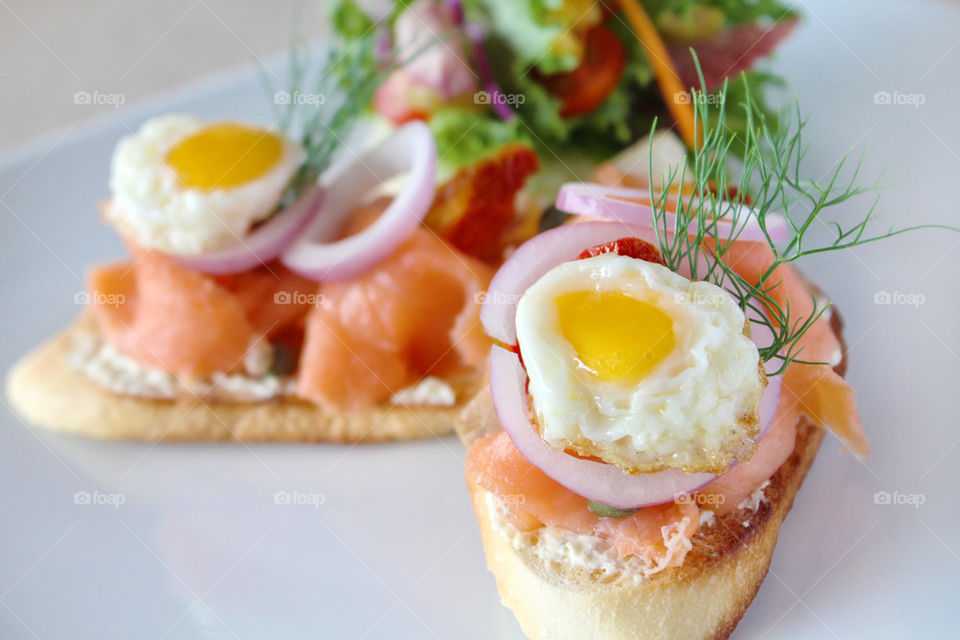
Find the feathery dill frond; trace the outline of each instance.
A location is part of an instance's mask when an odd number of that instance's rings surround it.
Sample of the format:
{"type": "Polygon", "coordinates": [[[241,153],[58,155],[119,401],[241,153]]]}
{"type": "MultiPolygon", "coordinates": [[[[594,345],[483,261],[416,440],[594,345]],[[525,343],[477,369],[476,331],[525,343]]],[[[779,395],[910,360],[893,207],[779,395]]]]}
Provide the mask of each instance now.
{"type": "MultiPolygon", "coordinates": [[[[714,122],[703,92],[693,91],[697,126],[704,132],[702,144],[683,166],[667,175],[661,185],[650,184],[650,192],[660,194],[653,201],[654,221],[659,247],[666,266],[676,271],[685,266],[694,279],[709,281],[731,293],[753,322],[766,326],[774,336],[772,344],[759,350],[763,361],[780,360],[779,374],[792,362],[804,363],[798,342],[829,307],[812,296],[813,312],[807,317],[796,317],[788,303],[780,304],[772,293],[778,285],[776,269],[809,256],[849,249],[920,229],[959,230],[945,225],[918,225],[876,233],[872,231],[879,197],[879,185],[861,186],[859,179],[863,161],[862,155],[849,179],[843,178],[850,158],[846,157],[822,181],[803,177],[801,166],[806,150],[803,138],[806,122],[801,118],[798,103],[780,112],[777,123],[769,123],[763,110],[748,89],[743,106],[747,115],[747,128],[739,135],[726,126],[726,83],[719,93],[714,122]],[[733,245],[739,238],[753,216],[774,257],[769,267],[753,283],[739,274],[724,260],[733,245]],[[825,219],[825,212],[852,199],[872,193],[876,194],[863,217],[849,224],[825,219]],[[783,215],[792,234],[780,247],[768,232],[768,218],[773,212],[783,215]],[[819,222],[833,231],[833,239],[827,242],[814,245],[810,232],[819,222]],[[675,206],[669,202],[671,185],[683,185],[689,175],[693,184],[687,195],[678,196],[675,206]],[[743,150],[737,176],[732,178],[730,168],[735,165],[734,146],[743,150]]],[[[654,176],[651,159],[649,175],[654,176]]]]}

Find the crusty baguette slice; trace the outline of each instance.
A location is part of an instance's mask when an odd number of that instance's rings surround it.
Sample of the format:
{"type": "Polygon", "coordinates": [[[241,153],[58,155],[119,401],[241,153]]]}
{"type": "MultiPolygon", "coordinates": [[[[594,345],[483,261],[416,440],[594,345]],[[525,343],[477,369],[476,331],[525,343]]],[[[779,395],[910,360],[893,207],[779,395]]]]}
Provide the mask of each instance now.
{"type": "Polygon", "coordinates": [[[536,555],[515,550],[509,539],[496,530],[481,489],[471,477],[468,482],[480,527],[489,569],[495,574],[502,602],[513,611],[525,633],[534,640],[720,640],[727,639],[747,609],[765,578],[781,525],[823,438],[824,430],[803,419],[798,424],[796,450],[771,479],[763,494],[767,497],[754,512],[741,510],[716,518],[714,525],[702,527],[693,538],[693,546],[682,566],[653,575],[638,584],[623,579],[605,583],[571,570],[560,571],[543,563],[536,555]]]}
{"type": "Polygon", "coordinates": [[[463,408],[463,403],[449,407],[384,405],[362,411],[344,412],[293,399],[280,399],[263,402],[222,402],[204,401],[187,394],[175,400],[157,400],[117,394],[105,389],[69,364],[68,353],[72,333],[82,330],[78,324],[29,353],[14,366],[7,379],[7,393],[13,407],[27,422],[58,431],[93,437],[155,441],[304,441],[369,442],[443,436],[452,432],[454,419],[463,408]]]}

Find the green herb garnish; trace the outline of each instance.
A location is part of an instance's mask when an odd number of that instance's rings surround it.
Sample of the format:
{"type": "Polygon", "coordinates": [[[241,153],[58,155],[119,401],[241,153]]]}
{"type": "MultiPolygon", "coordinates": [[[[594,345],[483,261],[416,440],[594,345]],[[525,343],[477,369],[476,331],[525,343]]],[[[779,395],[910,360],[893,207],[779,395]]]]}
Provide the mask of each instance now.
{"type": "Polygon", "coordinates": [[[289,57],[288,82],[285,90],[276,91],[265,70],[261,68],[261,79],[272,102],[279,127],[291,137],[299,139],[306,152],[306,157],[291,181],[285,199],[286,204],[292,203],[310,186],[314,184],[331,162],[335,153],[346,143],[358,122],[369,110],[374,94],[392,72],[408,63],[424,50],[440,41],[440,35],[413,51],[399,51],[390,44],[390,22],[404,5],[397,2],[388,20],[374,21],[354,2],[348,0],[334,6],[331,17],[336,35],[317,64],[299,33],[295,31],[291,41],[289,57]]]}
{"type": "Polygon", "coordinates": [[[601,517],[608,518],[617,518],[627,516],[639,511],[639,508],[631,509],[621,509],[609,506],[599,502],[590,500],[588,502],[588,508],[595,514],[601,517]]]}
{"type": "Polygon", "coordinates": [[[336,150],[344,143],[392,67],[386,67],[377,56],[377,43],[380,31],[372,24],[364,35],[352,41],[349,46],[340,41],[335,41],[324,54],[318,66],[313,64],[312,57],[301,39],[295,35],[291,45],[289,63],[289,80],[286,90],[275,92],[269,87],[278,124],[290,137],[298,137],[306,152],[306,157],[290,184],[288,198],[293,201],[310,185],[314,184],[319,176],[329,165],[336,150]]]}
{"type": "Polygon", "coordinates": [[[296,372],[297,366],[298,355],[293,348],[288,345],[276,342],[273,346],[273,358],[270,370],[268,375],[282,377],[290,376],[296,372]]]}
{"type": "MultiPolygon", "coordinates": [[[[702,145],[680,169],[671,172],[657,188],[659,195],[653,205],[655,228],[660,251],[666,266],[675,271],[687,266],[693,279],[708,281],[730,292],[743,310],[757,311],[755,321],[769,328],[774,336],[772,344],[759,350],[763,361],[780,360],[779,374],[792,362],[816,364],[799,359],[798,341],[830,306],[812,297],[814,311],[809,317],[795,318],[788,305],[781,306],[771,294],[779,283],[774,274],[777,267],[808,256],[849,249],[919,229],[958,229],[944,225],[918,225],[873,233],[871,224],[879,201],[876,196],[861,219],[846,224],[824,219],[824,212],[855,197],[879,191],[878,185],[865,187],[858,184],[862,156],[849,180],[842,177],[848,156],[823,180],[801,178],[801,164],[806,151],[802,135],[806,123],[800,118],[798,105],[782,110],[773,124],[747,86],[743,94],[742,108],[747,121],[740,134],[728,126],[726,107],[727,91],[726,81],[717,98],[718,108],[708,108],[704,92],[693,90],[697,127],[704,132],[702,145]],[[773,254],[772,263],[755,284],[746,280],[723,260],[748,223],[751,208],[773,254]],[[780,248],[770,237],[765,220],[772,211],[785,216],[793,237],[780,248]],[[669,202],[671,185],[683,185],[688,173],[693,177],[693,189],[673,206],[669,202]],[[820,224],[833,230],[833,240],[819,245],[810,238],[810,231],[820,224]],[[737,147],[743,151],[737,178],[730,174],[737,147]]],[[[650,192],[656,192],[651,178],[650,192]]],[[[653,176],[652,160],[648,175],[653,176]]]]}

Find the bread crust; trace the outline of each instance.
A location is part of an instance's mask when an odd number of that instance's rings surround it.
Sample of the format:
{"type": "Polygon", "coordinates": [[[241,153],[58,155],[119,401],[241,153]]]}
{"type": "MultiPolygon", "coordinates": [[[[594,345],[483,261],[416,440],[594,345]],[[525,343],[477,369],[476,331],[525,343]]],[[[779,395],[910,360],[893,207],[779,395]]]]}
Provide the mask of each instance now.
{"type": "MultiPolygon", "coordinates": [[[[603,583],[586,573],[545,564],[534,554],[517,551],[506,537],[496,530],[482,489],[468,473],[467,481],[481,533],[489,570],[495,575],[502,603],[512,610],[526,635],[535,640],[580,640],[592,638],[608,640],[726,640],[733,632],[766,577],[781,525],[824,437],[824,430],[801,415],[797,422],[796,444],[793,453],[774,473],[764,491],[765,498],[755,511],[740,509],[716,518],[713,524],[699,528],[692,540],[693,546],[681,566],[662,571],[638,583],[625,578],[603,583]]],[[[469,404],[457,424],[458,435],[467,443],[500,428],[488,391],[484,390],[469,404]]],[[[829,321],[843,348],[844,358],[834,369],[843,376],[847,365],[841,317],[833,310],[829,321]]],[[[812,284],[811,291],[821,293],[812,284]]]]}
{"type": "Polygon", "coordinates": [[[775,473],[765,491],[766,498],[755,511],[738,510],[716,518],[713,525],[701,527],[692,540],[693,546],[681,566],[660,572],[636,584],[626,579],[605,583],[570,570],[560,571],[546,565],[535,555],[516,551],[509,540],[495,529],[485,500],[481,499],[483,491],[472,478],[467,478],[481,532],[489,569],[495,574],[502,602],[513,611],[526,635],[535,640],[581,640],[591,638],[610,640],[723,640],[729,637],[755,596],[766,575],[782,523],[823,438],[824,431],[803,419],[798,422],[797,445],[793,454],[775,473]]]}
{"type": "Polygon", "coordinates": [[[235,441],[334,442],[346,443],[402,440],[447,435],[452,432],[454,419],[463,410],[464,402],[448,407],[383,405],[355,412],[345,412],[292,398],[282,398],[259,402],[229,402],[205,400],[186,394],[174,400],[152,399],[114,393],[104,388],[70,365],[68,355],[73,333],[83,329],[75,325],[23,357],[11,370],[7,379],[7,394],[13,407],[27,422],[56,431],[92,437],[154,441],[235,441]]]}

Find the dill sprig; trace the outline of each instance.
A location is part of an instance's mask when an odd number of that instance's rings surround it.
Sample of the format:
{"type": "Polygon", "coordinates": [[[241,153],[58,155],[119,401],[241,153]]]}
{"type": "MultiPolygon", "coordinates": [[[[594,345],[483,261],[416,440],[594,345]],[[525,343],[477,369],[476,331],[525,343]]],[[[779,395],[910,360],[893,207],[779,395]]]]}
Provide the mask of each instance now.
{"type": "Polygon", "coordinates": [[[287,197],[289,201],[295,200],[308,186],[314,184],[333,159],[334,154],[350,135],[352,130],[369,105],[374,94],[391,69],[381,64],[376,55],[377,31],[372,32],[347,46],[339,43],[326,50],[320,64],[314,67],[308,48],[298,39],[291,45],[288,90],[273,96],[283,95],[287,100],[274,102],[278,125],[291,136],[299,139],[306,153],[305,159],[291,181],[287,197]]]}
{"type": "MultiPolygon", "coordinates": [[[[655,192],[651,177],[650,193],[658,193],[653,204],[655,229],[664,264],[675,271],[685,266],[693,279],[709,281],[728,291],[753,322],[767,327],[774,334],[772,344],[759,350],[763,361],[780,360],[779,374],[791,363],[819,364],[800,359],[802,349],[798,342],[830,306],[811,295],[813,312],[805,317],[796,317],[788,302],[782,306],[772,295],[779,282],[775,276],[776,268],[808,256],[845,250],[924,228],[957,229],[943,225],[917,225],[874,233],[873,224],[879,199],[879,183],[861,187],[859,179],[864,157],[860,157],[850,179],[843,178],[849,159],[849,153],[825,179],[815,180],[802,175],[801,166],[806,150],[803,137],[806,122],[801,118],[798,103],[781,111],[772,124],[748,88],[743,104],[748,124],[741,135],[726,126],[726,82],[719,93],[707,100],[705,92],[693,90],[697,127],[704,132],[703,143],[680,168],[670,172],[655,192]],[[728,265],[725,258],[750,221],[751,211],[773,255],[771,265],[752,283],[728,265]],[[849,224],[825,219],[825,212],[852,199],[872,193],[876,194],[863,216],[849,224]],[[792,233],[790,239],[778,246],[768,231],[768,216],[775,212],[784,216],[792,233]],[[810,231],[821,224],[832,230],[833,239],[817,245],[812,241],[810,231]],[[689,173],[693,187],[671,203],[671,185],[684,186],[689,173]],[[730,175],[738,146],[743,151],[736,177],[730,175]],[[712,115],[706,104],[712,100],[720,105],[712,115]]],[[[651,159],[648,175],[654,176],[651,159]]]]}
{"type": "Polygon", "coordinates": [[[375,93],[391,73],[409,62],[442,39],[443,34],[436,34],[421,46],[409,51],[400,51],[392,45],[391,25],[398,10],[396,6],[385,20],[374,21],[351,1],[337,5],[331,16],[335,33],[331,43],[320,56],[318,64],[298,31],[294,30],[289,53],[287,90],[275,93],[273,84],[261,67],[261,79],[273,103],[275,117],[279,127],[290,136],[299,139],[306,152],[306,157],[291,181],[284,199],[284,205],[293,202],[305,189],[314,184],[331,162],[338,149],[347,142],[354,128],[369,110],[375,93]]]}
{"type": "Polygon", "coordinates": [[[291,203],[308,187],[313,184],[330,164],[336,151],[346,142],[357,123],[368,110],[375,92],[391,72],[402,62],[397,61],[387,45],[389,38],[386,25],[371,22],[362,32],[349,40],[337,37],[319,56],[319,62],[298,31],[294,33],[290,43],[287,84],[284,90],[278,92],[264,71],[260,69],[261,80],[271,100],[277,125],[288,135],[300,141],[306,153],[305,159],[291,181],[284,200],[285,205],[291,203]]]}

